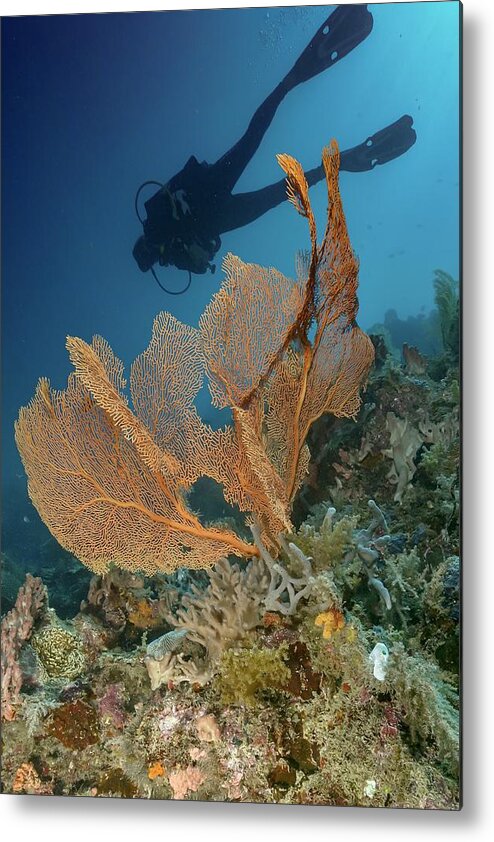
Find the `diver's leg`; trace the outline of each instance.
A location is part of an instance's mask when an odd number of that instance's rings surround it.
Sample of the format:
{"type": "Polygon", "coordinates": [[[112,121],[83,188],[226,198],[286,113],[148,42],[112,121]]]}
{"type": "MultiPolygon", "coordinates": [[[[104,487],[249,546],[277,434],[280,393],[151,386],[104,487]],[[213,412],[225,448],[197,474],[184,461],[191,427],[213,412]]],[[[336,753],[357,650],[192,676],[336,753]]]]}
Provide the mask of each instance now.
{"type": "MultiPolygon", "coordinates": [[[[287,190],[286,179],[284,178],[273,184],[255,191],[233,195],[225,203],[218,218],[218,229],[220,234],[242,227],[252,222],[283,202],[287,197],[287,190]]],[[[305,173],[309,186],[311,186],[324,178],[324,169],[322,165],[305,173]]]]}
{"type": "MultiPolygon", "coordinates": [[[[403,115],[400,119],[379,131],[357,146],[340,153],[340,171],[357,172],[368,171],[402,155],[415,143],[416,134],[413,128],[413,119],[408,115],[403,115]]],[[[287,198],[285,178],[273,184],[253,192],[234,195],[225,203],[218,220],[218,232],[223,233],[238,228],[250,223],[281,203],[287,198]]],[[[306,172],[307,181],[310,188],[325,177],[322,164],[306,172]]]]}
{"type": "Polygon", "coordinates": [[[365,39],[372,29],[373,19],[365,4],[338,6],[324,22],[287,75],[256,111],[245,133],[240,140],[211,167],[209,174],[219,193],[230,193],[259,146],[284,96],[297,85],[319,74],[340,60],[365,39]]]}
{"type": "Polygon", "coordinates": [[[264,101],[253,116],[246,131],[239,141],[210,168],[209,176],[216,186],[219,193],[230,193],[234,187],[247,165],[257,150],[264,136],[272,121],[278,107],[289,89],[283,81],[275,89],[264,101]]]}

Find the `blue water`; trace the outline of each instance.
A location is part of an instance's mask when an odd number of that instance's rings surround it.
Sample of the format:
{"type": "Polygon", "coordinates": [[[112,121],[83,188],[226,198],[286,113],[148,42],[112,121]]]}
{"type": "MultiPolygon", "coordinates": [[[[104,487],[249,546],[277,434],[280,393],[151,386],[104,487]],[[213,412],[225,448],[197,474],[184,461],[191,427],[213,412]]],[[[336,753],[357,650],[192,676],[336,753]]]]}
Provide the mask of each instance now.
{"type": "MultiPolygon", "coordinates": [[[[193,325],[220,284],[221,272],[195,277],[187,296],[169,297],[136,268],[131,251],[140,229],[134,210],[135,189],[146,179],[168,180],[192,154],[213,163],[242,135],[255,109],[283,77],[332,8],[322,7],[12,18],[3,20],[2,327],[3,484],[5,505],[22,531],[36,515],[27,502],[24,473],[13,440],[13,426],[19,407],[30,400],[39,376],[48,376],[55,387],[63,388],[70,367],[64,345],[67,333],[89,340],[95,332],[104,335],[127,366],[147,345],[154,315],[163,308],[193,325]]],[[[364,328],[381,319],[390,306],[402,317],[429,310],[433,303],[432,276],[437,267],[459,276],[458,99],[459,3],[453,2],[368,5],[375,19],[372,35],[334,67],[291,92],[283,102],[259,150],[236,187],[236,192],[257,189],[282,177],[274,155],[288,151],[309,168],[319,163],[322,147],[334,136],[344,150],[408,112],[413,118],[418,140],[407,155],[367,173],[342,173],[341,188],[353,245],[360,259],[360,323],[364,328]]],[[[286,202],[249,226],[225,235],[217,263],[227,251],[293,275],[295,250],[309,245],[306,224],[286,202]]],[[[322,238],[325,220],[326,190],[321,183],[310,191],[322,238]]],[[[166,284],[178,288],[187,280],[184,272],[166,269],[166,284]]],[[[204,397],[202,412],[211,413],[204,397]]]]}

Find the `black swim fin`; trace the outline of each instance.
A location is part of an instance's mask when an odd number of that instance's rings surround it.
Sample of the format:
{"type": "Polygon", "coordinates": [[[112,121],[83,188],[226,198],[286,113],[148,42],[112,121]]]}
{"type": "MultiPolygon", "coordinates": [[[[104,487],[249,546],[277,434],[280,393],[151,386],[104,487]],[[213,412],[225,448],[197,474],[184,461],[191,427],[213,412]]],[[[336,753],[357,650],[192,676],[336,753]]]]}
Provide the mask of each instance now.
{"type": "Polygon", "coordinates": [[[352,172],[360,172],[372,170],[375,166],[383,164],[396,158],[405,153],[416,141],[416,133],[413,127],[413,118],[408,115],[404,115],[398,120],[371,136],[365,141],[359,145],[341,153],[340,160],[340,170],[352,172]]]}
{"type": "Polygon", "coordinates": [[[366,4],[338,6],[321,26],[311,41],[302,53],[291,70],[283,80],[288,90],[322,72],[345,56],[365,39],[371,32],[373,25],[373,18],[366,4]]]}

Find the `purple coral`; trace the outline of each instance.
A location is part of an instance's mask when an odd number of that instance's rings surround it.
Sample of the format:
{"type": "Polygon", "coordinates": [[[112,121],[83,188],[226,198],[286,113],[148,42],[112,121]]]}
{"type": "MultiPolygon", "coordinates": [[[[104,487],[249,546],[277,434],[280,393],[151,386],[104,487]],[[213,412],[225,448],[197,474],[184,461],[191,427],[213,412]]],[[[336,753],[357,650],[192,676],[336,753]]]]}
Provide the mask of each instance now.
{"type": "Polygon", "coordinates": [[[41,578],[27,574],[24,585],[20,588],[14,606],[2,620],[1,631],[1,663],[2,685],[1,698],[2,716],[4,720],[10,721],[14,719],[16,714],[16,705],[18,704],[23,680],[19,657],[23,645],[30,638],[35,622],[47,607],[47,592],[41,578]]]}
{"type": "Polygon", "coordinates": [[[123,729],[127,719],[124,707],[125,703],[125,688],[121,683],[107,685],[104,693],[97,703],[98,710],[104,723],[111,723],[118,729],[123,729]]]}

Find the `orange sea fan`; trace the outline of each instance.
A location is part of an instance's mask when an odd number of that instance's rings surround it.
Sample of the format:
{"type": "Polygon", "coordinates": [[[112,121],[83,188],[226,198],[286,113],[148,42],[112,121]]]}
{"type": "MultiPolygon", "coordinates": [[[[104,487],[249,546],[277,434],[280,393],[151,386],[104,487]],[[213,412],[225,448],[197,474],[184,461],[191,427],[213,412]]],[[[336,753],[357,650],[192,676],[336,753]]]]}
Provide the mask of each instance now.
{"type": "Polygon", "coordinates": [[[226,278],[202,316],[198,331],[164,312],[155,318],[150,344],[132,366],[130,378],[132,409],[125,394],[123,366],[105,341],[97,336],[90,345],[70,336],[66,344],[75,369],[64,392],[51,391],[48,381],[41,379],[32,402],[20,411],[15,436],[28,476],[29,493],[43,520],[59,542],[95,572],[105,572],[111,562],[130,570],[171,572],[178,567],[209,567],[226,554],[257,555],[259,551],[228,529],[204,526],[187,506],[186,493],[200,476],[208,476],[221,484],[226,501],[257,518],[268,545],[275,548],[279,533],[290,529],[291,502],[307,470],[310,455],[305,441],[311,425],[324,412],[353,417],[361,404],[359,394],[374,356],[369,338],[356,326],[358,264],[350,245],[338,187],[339,152],[335,142],[323,154],[329,196],[328,225],[320,248],[302,166],[285,154],[277,158],[287,174],[289,198],[310,226],[311,253],[298,259],[297,280],[290,280],[276,270],[245,263],[229,254],[224,262],[226,278]],[[233,424],[217,431],[202,422],[193,403],[207,373],[214,405],[231,408],[233,424]]]}
{"type": "Polygon", "coordinates": [[[267,269],[255,264],[245,264],[236,256],[228,254],[222,262],[226,277],[220,289],[207,307],[200,319],[200,335],[213,403],[218,407],[235,406],[246,408],[262,381],[278,358],[297,322],[304,297],[304,290],[302,284],[292,281],[273,268],[267,269]]]}
{"type": "Polygon", "coordinates": [[[304,301],[292,339],[298,339],[298,347],[286,348],[297,360],[290,359],[285,373],[275,372],[267,386],[268,430],[275,439],[278,451],[282,450],[287,498],[291,501],[298,488],[307,464],[306,438],[312,424],[324,413],[329,412],[337,416],[354,416],[360,405],[360,388],[365,382],[374,357],[373,345],[355,323],[358,304],[356,293],[358,278],[358,262],[351,247],[338,186],[339,152],[335,141],[322,152],[328,191],[328,220],[323,241],[319,249],[316,243],[313,214],[308,204],[306,184],[298,164],[288,156],[277,156],[288,175],[291,194],[299,197],[300,208],[309,221],[313,253],[299,265],[307,271],[304,301]],[[283,443],[279,431],[279,418],[283,411],[289,427],[283,443]],[[287,370],[295,373],[289,378],[287,370]]]}
{"type": "Polygon", "coordinates": [[[279,523],[289,520],[290,505],[308,467],[309,454],[305,443],[311,424],[327,411],[340,416],[355,416],[360,404],[359,393],[374,358],[373,344],[356,325],[358,264],[350,243],[338,187],[339,151],[335,141],[322,153],[328,189],[328,222],[322,245],[317,247],[315,222],[309,199],[307,182],[300,164],[288,155],[278,155],[278,161],[287,174],[288,196],[301,215],[308,219],[311,241],[311,254],[299,259],[296,282],[270,270],[271,285],[266,283],[268,271],[253,264],[245,264],[229,254],[225,262],[227,280],[201,318],[200,331],[213,400],[219,406],[233,406],[237,440],[242,443],[240,410],[250,407],[249,443],[254,452],[262,451],[268,463],[262,470],[263,476],[278,475],[270,481],[272,503],[285,511],[279,523]]]}
{"type": "MultiPolygon", "coordinates": [[[[253,548],[228,530],[205,528],[186,506],[176,474],[163,474],[159,468],[153,470],[142,458],[144,435],[136,447],[126,422],[125,433],[119,428],[120,419],[129,420],[127,412],[110,414],[96,402],[96,395],[104,394],[102,372],[97,370],[99,379],[92,401],[78,375],[71,375],[65,392],[50,392],[51,408],[47,407],[45,387],[39,387],[30,405],[21,409],[16,426],[16,440],[27,472],[29,493],[40,515],[59,542],[96,573],[104,573],[112,562],[125,569],[141,570],[150,575],[158,571],[170,572],[180,566],[197,567],[210,566],[226,554],[253,555],[253,548]]],[[[98,369],[94,361],[95,347],[78,345],[78,370],[84,371],[83,357],[87,356],[90,368],[98,369]]],[[[118,395],[109,391],[113,406],[118,406],[118,395]]]]}

